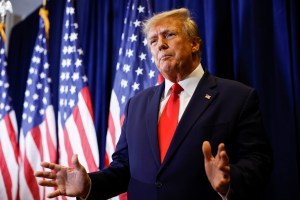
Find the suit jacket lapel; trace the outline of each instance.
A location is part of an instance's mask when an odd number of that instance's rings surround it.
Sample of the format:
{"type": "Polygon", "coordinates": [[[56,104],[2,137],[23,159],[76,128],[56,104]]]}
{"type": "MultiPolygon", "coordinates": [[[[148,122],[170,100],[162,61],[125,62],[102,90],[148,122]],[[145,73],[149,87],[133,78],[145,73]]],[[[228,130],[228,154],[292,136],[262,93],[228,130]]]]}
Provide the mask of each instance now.
{"type": "Polygon", "coordinates": [[[160,166],[160,156],[158,138],[158,132],[157,128],[158,122],[158,115],[160,103],[161,96],[164,89],[164,84],[161,84],[151,97],[149,97],[149,100],[146,112],[147,122],[147,132],[149,139],[150,144],[153,155],[158,166],[160,166]]]}
{"type": "Polygon", "coordinates": [[[180,121],[175,132],[169,148],[167,152],[166,156],[162,164],[161,169],[165,165],[175,152],[176,150],[187,135],[195,122],[199,119],[206,109],[214,99],[217,94],[216,90],[211,89],[216,86],[216,84],[212,76],[206,72],[198,84],[198,85],[185,111],[182,116],[180,121]]]}

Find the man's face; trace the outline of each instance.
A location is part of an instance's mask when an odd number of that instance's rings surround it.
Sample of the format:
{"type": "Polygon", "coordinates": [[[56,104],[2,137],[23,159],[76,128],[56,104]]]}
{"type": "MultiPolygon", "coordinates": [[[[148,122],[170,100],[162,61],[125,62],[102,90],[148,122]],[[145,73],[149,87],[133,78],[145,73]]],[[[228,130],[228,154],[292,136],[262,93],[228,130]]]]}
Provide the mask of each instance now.
{"type": "Polygon", "coordinates": [[[150,28],[148,34],[147,40],[153,57],[155,61],[156,66],[163,76],[173,82],[181,80],[184,78],[194,70],[192,54],[195,48],[196,43],[189,41],[182,27],[183,26],[181,22],[175,19],[171,18],[167,18],[160,21],[150,28]]]}

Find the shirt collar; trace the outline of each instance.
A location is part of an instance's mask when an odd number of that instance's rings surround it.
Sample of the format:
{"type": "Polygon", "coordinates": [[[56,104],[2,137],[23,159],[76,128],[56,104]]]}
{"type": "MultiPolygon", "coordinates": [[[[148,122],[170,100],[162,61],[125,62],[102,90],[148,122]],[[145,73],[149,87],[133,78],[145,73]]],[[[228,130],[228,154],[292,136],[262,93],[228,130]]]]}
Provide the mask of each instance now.
{"type": "MultiPolygon", "coordinates": [[[[178,83],[184,90],[188,95],[192,96],[200,80],[204,74],[204,71],[200,62],[199,64],[192,73],[187,76],[184,80],[178,82],[178,83]]],[[[174,83],[166,79],[165,80],[165,89],[163,97],[163,99],[167,97],[169,93],[170,89],[174,83]]]]}

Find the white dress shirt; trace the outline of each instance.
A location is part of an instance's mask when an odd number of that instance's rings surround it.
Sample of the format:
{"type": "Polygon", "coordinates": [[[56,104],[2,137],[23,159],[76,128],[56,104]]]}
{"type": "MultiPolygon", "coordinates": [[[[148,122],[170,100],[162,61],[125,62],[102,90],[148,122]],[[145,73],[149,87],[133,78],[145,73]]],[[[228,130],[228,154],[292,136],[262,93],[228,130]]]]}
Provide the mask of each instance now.
{"type": "MultiPolygon", "coordinates": [[[[192,96],[198,84],[204,73],[204,71],[201,65],[201,64],[198,65],[196,69],[183,80],[178,82],[179,85],[184,89],[179,95],[180,103],[180,107],[179,112],[178,121],[180,120],[192,96]]],[[[171,94],[171,88],[174,83],[166,79],[165,80],[165,88],[164,93],[162,96],[160,104],[159,119],[167,102],[171,94]]]]}

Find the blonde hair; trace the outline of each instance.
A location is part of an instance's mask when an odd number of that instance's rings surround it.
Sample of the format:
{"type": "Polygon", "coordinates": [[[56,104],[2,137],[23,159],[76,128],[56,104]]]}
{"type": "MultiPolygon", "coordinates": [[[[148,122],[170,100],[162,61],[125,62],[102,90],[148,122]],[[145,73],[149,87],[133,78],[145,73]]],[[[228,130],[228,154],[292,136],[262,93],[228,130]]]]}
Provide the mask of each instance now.
{"type": "Polygon", "coordinates": [[[163,19],[168,18],[172,18],[181,21],[183,26],[183,30],[190,41],[197,41],[200,43],[199,54],[200,56],[201,54],[202,40],[200,36],[198,27],[196,23],[191,17],[190,11],[188,9],[184,8],[179,8],[181,9],[176,9],[159,13],[150,18],[143,23],[143,32],[147,38],[148,33],[151,27],[155,26],[157,23],[163,19]]]}

